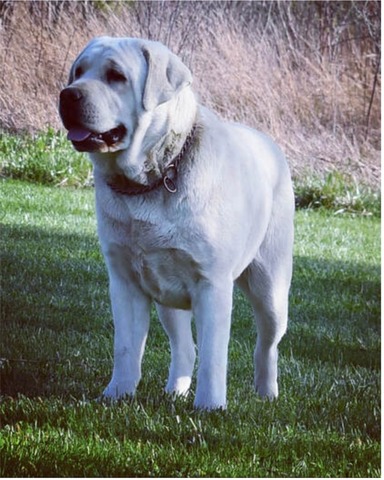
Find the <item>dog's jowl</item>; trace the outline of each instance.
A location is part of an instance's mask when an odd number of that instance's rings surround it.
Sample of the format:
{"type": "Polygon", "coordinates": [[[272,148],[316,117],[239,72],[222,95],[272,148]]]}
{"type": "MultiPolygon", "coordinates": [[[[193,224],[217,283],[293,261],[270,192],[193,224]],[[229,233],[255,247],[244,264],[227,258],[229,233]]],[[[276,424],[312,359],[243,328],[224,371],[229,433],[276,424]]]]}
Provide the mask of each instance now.
{"type": "Polygon", "coordinates": [[[189,389],[197,352],[198,362],[195,407],[205,409],[224,408],[226,404],[226,385],[228,346],[230,334],[233,287],[235,283],[244,291],[254,309],[257,331],[254,384],[261,397],[273,398],[278,395],[278,344],[286,330],[292,263],[294,200],[289,170],[284,155],[270,138],[246,126],[223,121],[206,108],[198,104],[191,87],[193,75],[183,62],[160,43],[140,39],[100,37],[91,41],[75,60],[70,72],[68,86],[60,93],[60,113],[70,141],[77,150],[88,152],[94,168],[98,232],[109,275],[111,300],[115,330],[113,375],[102,395],[113,399],[133,394],[141,378],[141,364],[149,325],[151,302],[155,302],[159,317],[170,340],[171,361],[166,388],[168,392],[184,395],[189,389]],[[191,318],[196,322],[197,350],[191,331],[191,318]]]}

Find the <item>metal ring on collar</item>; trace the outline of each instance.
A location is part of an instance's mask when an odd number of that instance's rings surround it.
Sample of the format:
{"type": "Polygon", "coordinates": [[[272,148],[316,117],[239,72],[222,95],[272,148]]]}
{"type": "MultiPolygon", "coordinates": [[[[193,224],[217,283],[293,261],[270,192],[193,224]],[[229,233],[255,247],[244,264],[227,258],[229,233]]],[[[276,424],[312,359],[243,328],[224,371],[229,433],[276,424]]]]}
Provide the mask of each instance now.
{"type": "Polygon", "coordinates": [[[175,193],[177,192],[177,188],[176,185],[172,179],[167,176],[166,175],[163,179],[163,183],[166,190],[171,193],[175,193]]]}
{"type": "Polygon", "coordinates": [[[177,174],[177,170],[176,165],[173,163],[166,168],[166,173],[163,179],[163,182],[164,186],[168,192],[172,193],[176,193],[177,191],[176,180],[177,174]]]}

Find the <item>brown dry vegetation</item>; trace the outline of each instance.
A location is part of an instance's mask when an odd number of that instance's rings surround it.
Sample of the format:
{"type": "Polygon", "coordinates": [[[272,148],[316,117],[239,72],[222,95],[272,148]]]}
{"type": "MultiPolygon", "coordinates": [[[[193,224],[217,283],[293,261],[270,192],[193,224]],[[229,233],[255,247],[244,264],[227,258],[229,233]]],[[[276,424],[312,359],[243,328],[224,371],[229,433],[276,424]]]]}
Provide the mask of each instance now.
{"type": "Polygon", "coordinates": [[[54,2],[0,2],[0,129],[14,132],[43,130],[50,126],[61,128],[57,110],[58,93],[65,84],[70,66],[76,55],[91,37],[98,35],[138,36],[160,40],[182,57],[194,73],[195,89],[201,100],[226,118],[235,119],[269,133],[285,150],[294,174],[301,175],[339,170],[377,188],[380,178],[380,101],[381,89],[380,54],[380,5],[379,1],[323,2],[191,2],[169,1],[147,2],[67,2],[58,0],[54,2]]]}

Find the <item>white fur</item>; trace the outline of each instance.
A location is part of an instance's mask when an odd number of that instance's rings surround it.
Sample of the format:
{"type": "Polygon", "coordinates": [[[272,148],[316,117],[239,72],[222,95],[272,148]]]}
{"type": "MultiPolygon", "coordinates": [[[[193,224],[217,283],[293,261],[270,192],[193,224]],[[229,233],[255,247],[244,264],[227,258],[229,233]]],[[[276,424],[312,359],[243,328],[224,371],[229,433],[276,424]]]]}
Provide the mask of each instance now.
{"type": "Polygon", "coordinates": [[[225,408],[228,345],[230,333],[233,284],[237,283],[247,295],[255,311],[258,333],[255,354],[255,388],[261,396],[271,398],[278,396],[277,373],[277,346],[287,327],[288,294],[291,281],[294,202],[289,171],[283,154],[270,138],[245,126],[224,122],[195,101],[186,67],[164,47],[158,43],[134,39],[103,38],[92,41],[75,62],[86,61],[86,74],[73,85],[81,83],[84,87],[95,79],[102,83],[103,62],[112,57],[124,67],[128,78],[127,85],[106,86],[110,98],[102,101],[95,94],[94,103],[100,104],[98,121],[109,129],[123,121],[129,134],[117,151],[90,154],[94,167],[98,231],[110,278],[110,291],[115,329],[113,376],[103,395],[114,398],[134,393],[141,376],[141,362],[148,330],[151,300],[155,301],[160,319],[169,337],[172,357],[166,391],[185,395],[190,385],[195,359],[195,348],[191,330],[191,316],[195,318],[197,330],[198,365],[195,407],[204,409],[225,408]],[[116,172],[148,185],[164,171],[164,152],[167,146],[177,155],[195,122],[197,126],[196,137],[190,151],[181,159],[177,181],[178,193],[172,194],[161,187],[145,195],[129,196],[114,193],[106,183],[108,176],[116,172]],[[167,68],[169,84],[164,98],[162,71],[152,72],[143,56],[144,50],[157,61],[151,68],[167,68]],[[145,88],[155,90],[148,93],[159,102],[146,110],[142,98],[145,88]]]}

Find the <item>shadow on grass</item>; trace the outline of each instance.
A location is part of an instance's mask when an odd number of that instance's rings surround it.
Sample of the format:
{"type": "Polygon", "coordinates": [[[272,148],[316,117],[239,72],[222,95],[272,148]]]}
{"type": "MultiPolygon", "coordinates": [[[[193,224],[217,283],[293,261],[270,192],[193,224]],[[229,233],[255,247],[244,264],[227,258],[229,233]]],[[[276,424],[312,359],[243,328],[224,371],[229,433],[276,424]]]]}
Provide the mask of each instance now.
{"type": "MultiPolygon", "coordinates": [[[[88,389],[82,384],[107,379],[111,366],[111,346],[112,328],[109,305],[107,276],[96,237],[75,235],[34,228],[2,226],[2,235],[4,244],[2,257],[1,346],[0,358],[1,394],[12,396],[23,394],[27,396],[62,395],[69,393],[78,396],[88,389]]],[[[378,267],[357,263],[331,262],[305,257],[296,257],[290,304],[290,325],[288,333],[281,345],[281,355],[340,365],[380,369],[380,272],[378,267]]],[[[253,350],[255,340],[251,309],[241,294],[236,294],[232,335],[238,344],[253,350]]],[[[159,333],[160,326],[156,322],[151,328],[150,335],[157,335],[157,342],[166,342],[165,336],[159,333]]]]}

